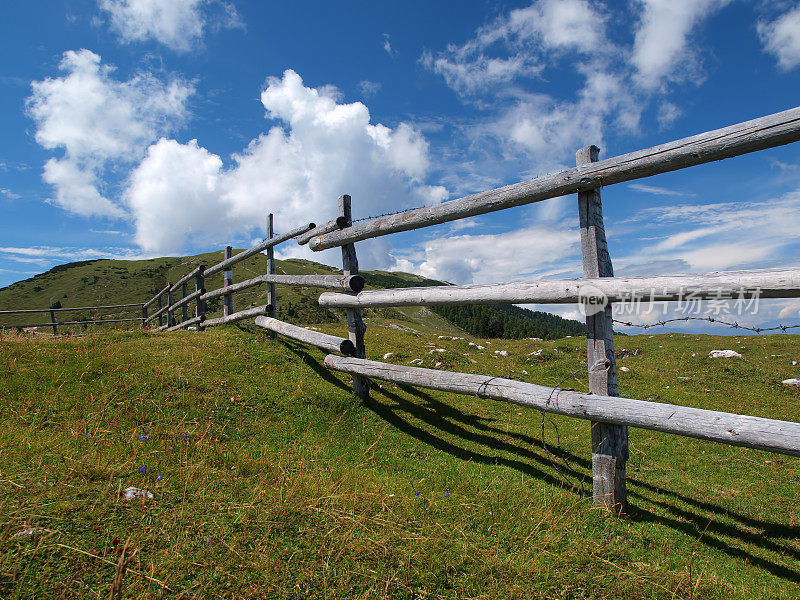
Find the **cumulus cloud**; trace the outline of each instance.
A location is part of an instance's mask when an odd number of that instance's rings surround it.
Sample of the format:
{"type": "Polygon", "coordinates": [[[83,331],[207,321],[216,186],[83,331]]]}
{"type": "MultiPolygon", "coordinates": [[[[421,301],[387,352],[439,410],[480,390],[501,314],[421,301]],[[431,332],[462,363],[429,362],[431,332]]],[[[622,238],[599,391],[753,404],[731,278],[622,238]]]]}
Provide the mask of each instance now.
{"type": "Polygon", "coordinates": [[[682,67],[680,71],[680,78],[697,74],[696,54],[692,52],[688,40],[693,29],[704,19],[731,2],[728,0],[639,0],[641,7],[641,16],[635,35],[635,40],[631,60],[637,71],[637,78],[640,84],[647,88],[654,88],[661,84],[664,79],[678,77],[678,67],[682,67]]]}
{"type": "Polygon", "coordinates": [[[202,39],[205,30],[209,27],[242,27],[242,22],[234,6],[220,0],[99,0],[99,7],[108,14],[111,26],[126,43],[154,40],[178,52],[186,52],[197,46],[202,39]]]}
{"type": "Polygon", "coordinates": [[[108,165],[131,163],[140,158],[146,146],[160,135],[180,125],[186,117],[186,100],[192,92],[191,84],[175,79],[166,83],[147,73],[140,73],[125,81],[114,79],[112,66],[102,65],[100,56],[86,49],[65,52],[59,66],[64,76],[31,82],[32,93],[27,102],[28,114],[36,124],[35,140],[43,147],[50,150],[63,149],[63,157],[50,159],[45,166],[43,179],[55,187],[57,204],[77,214],[119,217],[124,214],[124,210],[103,194],[98,179],[108,165]]]}
{"type": "Polygon", "coordinates": [[[404,122],[393,128],[371,123],[368,109],[363,103],[339,104],[334,98],[304,84],[298,73],[288,69],[281,78],[270,78],[260,98],[269,118],[281,122],[251,142],[245,150],[233,157],[233,166],[224,169],[221,159],[193,141],[186,144],[164,139],[153,145],[131,176],[126,198],[136,222],[136,242],[149,251],[174,251],[184,246],[191,235],[193,241],[219,239],[237,233],[263,231],[266,212],[276,213],[276,222],[287,229],[308,222],[321,223],[336,216],[336,198],[346,192],[352,196],[355,218],[422,203],[438,203],[447,196],[446,188],[425,185],[423,181],[429,167],[428,144],[420,133],[404,122]]]}
{"type": "Polygon", "coordinates": [[[771,22],[761,21],[758,25],[758,32],[766,51],[774,55],[778,60],[779,67],[784,71],[788,71],[800,64],[800,5],[783,14],[771,22]]]}

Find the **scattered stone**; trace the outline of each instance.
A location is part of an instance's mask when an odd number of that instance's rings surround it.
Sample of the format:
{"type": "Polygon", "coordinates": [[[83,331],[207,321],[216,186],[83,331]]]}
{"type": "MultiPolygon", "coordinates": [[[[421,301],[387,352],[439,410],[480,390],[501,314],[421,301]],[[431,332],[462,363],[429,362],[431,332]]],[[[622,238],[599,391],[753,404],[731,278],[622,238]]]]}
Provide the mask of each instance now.
{"type": "Polygon", "coordinates": [[[194,331],[194,332],[198,331],[198,327],[196,326],[189,326],[185,329],[187,329],[187,331],[194,331]]]}
{"type": "Polygon", "coordinates": [[[122,491],[122,499],[130,501],[131,500],[138,498],[152,499],[154,495],[150,492],[136,487],[131,486],[122,491]]]}
{"type": "Polygon", "coordinates": [[[424,362],[424,360],[420,358],[418,359],[416,359],[412,360],[410,364],[417,365],[422,365],[424,362]]]}
{"type": "Polygon", "coordinates": [[[732,350],[713,350],[709,352],[709,358],[738,358],[742,359],[744,357],[740,354],[732,350]]]}
{"type": "Polygon", "coordinates": [[[11,537],[18,538],[28,537],[38,533],[54,533],[53,531],[48,529],[32,526],[28,526],[16,533],[11,537]]]}
{"type": "Polygon", "coordinates": [[[639,356],[641,353],[641,349],[637,348],[630,350],[624,348],[617,352],[616,353],[616,357],[618,360],[627,358],[633,356],[639,356]]]}
{"type": "Polygon", "coordinates": [[[393,352],[387,352],[387,353],[383,355],[383,360],[388,360],[391,358],[395,355],[393,352]]]}
{"type": "Polygon", "coordinates": [[[792,378],[781,381],[785,385],[797,386],[800,386],[800,378],[792,378]]]}
{"type": "Polygon", "coordinates": [[[792,361],[792,365],[795,366],[798,364],[797,361],[792,361]]]}
{"type": "Polygon", "coordinates": [[[629,372],[630,370],[629,368],[625,366],[621,366],[620,368],[619,366],[619,371],[624,372],[629,372]]]}
{"type": "Polygon", "coordinates": [[[505,350],[501,350],[499,351],[495,351],[494,353],[501,356],[506,357],[508,356],[508,352],[505,350]]]}
{"type": "Polygon", "coordinates": [[[435,352],[446,352],[446,350],[444,349],[438,348],[434,348],[427,353],[432,354],[435,352]]]}
{"type": "Polygon", "coordinates": [[[438,368],[444,364],[441,362],[436,362],[434,366],[434,368],[438,368]]]}
{"type": "Polygon", "coordinates": [[[527,356],[541,356],[543,352],[543,349],[538,349],[540,350],[536,350],[527,354],[527,356]]]}

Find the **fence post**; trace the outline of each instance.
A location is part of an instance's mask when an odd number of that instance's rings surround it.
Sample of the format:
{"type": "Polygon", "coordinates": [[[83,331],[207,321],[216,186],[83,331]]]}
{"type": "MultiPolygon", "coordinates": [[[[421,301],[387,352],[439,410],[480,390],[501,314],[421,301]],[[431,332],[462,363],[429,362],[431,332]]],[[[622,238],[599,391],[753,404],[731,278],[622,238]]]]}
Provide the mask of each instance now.
{"type": "Polygon", "coordinates": [[[170,288],[167,291],[167,326],[170,327],[174,325],[174,316],[171,307],[173,303],[173,293],[171,288],[172,286],[171,281],[169,284],[170,288]]]}
{"type": "MultiPolygon", "coordinates": [[[[199,295],[196,300],[196,312],[195,316],[202,318],[198,324],[198,331],[203,331],[203,322],[206,312],[206,303],[199,295]]],[[[204,288],[204,275],[205,265],[200,265],[198,272],[195,277],[195,292],[204,288]]]]}
{"type": "MultiPolygon", "coordinates": [[[[346,313],[350,340],[354,345],[356,349],[354,357],[359,358],[365,358],[365,347],[364,340],[366,328],[362,318],[360,309],[347,309],[346,313]]],[[[358,262],[354,244],[350,243],[342,246],[343,275],[358,275],[358,262]]],[[[344,228],[352,226],[351,197],[347,195],[341,195],[338,200],[339,215],[344,218],[345,222],[344,228]]],[[[359,397],[366,400],[369,396],[369,379],[359,375],[353,375],[353,391],[359,397]]]]}
{"type": "Polygon", "coordinates": [[[54,310],[50,310],[51,321],[52,323],[53,333],[54,335],[58,335],[57,323],[54,310]]]}
{"type": "Polygon", "coordinates": [[[147,306],[143,302],[142,307],[142,325],[144,329],[146,326],[146,320],[148,316],[148,310],[147,306]]]}
{"type": "MultiPolygon", "coordinates": [[[[188,304],[184,304],[182,307],[182,321],[186,321],[188,318],[188,304]]],[[[188,288],[187,283],[184,282],[182,285],[182,298],[185,298],[188,294],[188,288]]]]}
{"type": "MultiPolygon", "coordinates": [[[[593,495],[594,503],[617,515],[627,511],[626,472],[626,462],[628,458],[628,426],[591,422],[593,495]]],[[[608,303],[593,314],[589,314],[593,305],[587,305],[587,356],[590,394],[619,396],[614,346],[612,312],[611,305],[608,303]]],[[[613,270],[605,236],[600,189],[578,192],[578,200],[584,277],[613,277],[613,270]]],[[[598,161],[599,148],[592,145],[580,149],[576,155],[577,166],[598,161]]]]}
{"type": "MultiPolygon", "coordinates": [[[[274,283],[267,283],[267,303],[270,307],[268,317],[276,318],[276,289],[274,283]]],[[[267,274],[275,274],[274,247],[269,247],[266,252],[267,260],[267,274]]],[[[274,215],[269,212],[267,226],[267,238],[270,239],[274,237],[274,215]]],[[[267,333],[270,339],[277,339],[277,333],[271,331],[267,333]]]]}
{"type": "MultiPolygon", "coordinates": [[[[233,314],[233,297],[232,292],[224,295],[223,315],[226,316],[233,314]]],[[[223,286],[228,286],[233,284],[233,265],[225,269],[223,279],[223,286]]],[[[224,257],[226,260],[232,257],[232,246],[226,246],[224,253],[224,257]]]]}
{"type": "Polygon", "coordinates": [[[160,312],[163,307],[162,301],[162,297],[161,293],[158,297],[158,301],[157,305],[159,313],[158,316],[158,321],[159,327],[163,326],[163,312],[160,312]]]}

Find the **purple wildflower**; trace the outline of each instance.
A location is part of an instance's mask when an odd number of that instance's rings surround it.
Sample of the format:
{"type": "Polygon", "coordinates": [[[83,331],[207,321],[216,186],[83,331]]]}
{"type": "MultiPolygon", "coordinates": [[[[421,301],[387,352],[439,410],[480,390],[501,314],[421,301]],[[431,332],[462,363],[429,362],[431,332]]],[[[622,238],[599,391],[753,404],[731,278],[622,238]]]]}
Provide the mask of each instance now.
{"type": "Polygon", "coordinates": [[[146,473],[147,469],[146,465],[142,465],[139,469],[140,473],[146,473]]]}
{"type": "Polygon", "coordinates": [[[162,477],[159,475],[158,477],[157,475],[156,482],[160,482],[162,481],[162,477]]]}
{"type": "Polygon", "coordinates": [[[444,495],[444,496],[449,498],[450,495],[449,492],[445,492],[444,495]]]}
{"type": "Polygon", "coordinates": [[[145,437],[144,435],[139,435],[139,440],[142,441],[146,438],[145,437]]]}
{"type": "Polygon", "coordinates": [[[87,433],[86,436],[86,438],[91,438],[91,434],[87,433]]]}
{"type": "Polygon", "coordinates": [[[418,491],[414,493],[415,497],[419,497],[421,493],[421,492],[418,491]]]}
{"type": "Polygon", "coordinates": [[[189,435],[187,434],[183,434],[183,440],[187,440],[189,439],[189,435]]]}

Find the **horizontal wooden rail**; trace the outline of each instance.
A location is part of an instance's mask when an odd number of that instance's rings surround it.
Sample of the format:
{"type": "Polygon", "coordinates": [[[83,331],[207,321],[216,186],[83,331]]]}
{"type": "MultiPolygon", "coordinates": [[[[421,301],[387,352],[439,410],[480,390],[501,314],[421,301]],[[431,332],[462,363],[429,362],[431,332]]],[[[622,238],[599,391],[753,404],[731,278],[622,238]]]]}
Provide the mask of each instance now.
{"type": "Polygon", "coordinates": [[[202,316],[197,316],[189,319],[166,329],[169,332],[174,331],[191,326],[192,325],[199,324],[204,318],[203,314],[202,316]]]}
{"type": "Polygon", "coordinates": [[[168,283],[165,288],[164,288],[143,305],[144,308],[147,308],[157,301],[159,297],[160,297],[169,291],[172,285],[171,283],[168,283]]]}
{"type": "Polygon", "coordinates": [[[203,301],[266,283],[271,283],[309,287],[320,287],[359,292],[364,288],[364,281],[361,276],[319,275],[281,275],[265,274],[244,281],[207,292],[200,297],[203,301]]]}
{"type": "Polygon", "coordinates": [[[50,322],[37,324],[21,325],[0,325],[0,328],[10,329],[40,327],[51,327],[54,325],[60,326],[65,325],[97,324],[125,322],[135,321],[140,322],[142,321],[141,317],[136,318],[106,319],[73,321],[59,322],[50,322]]]}
{"type": "Polygon", "coordinates": [[[313,238],[320,235],[341,229],[347,226],[346,218],[340,216],[335,219],[317,227],[297,237],[296,241],[300,245],[305,245],[313,238]]]}
{"type": "Polygon", "coordinates": [[[174,292],[178,290],[183,284],[195,279],[198,274],[203,273],[206,265],[201,265],[196,268],[182,277],[174,284],[167,290],[174,292]]]}
{"type": "Polygon", "coordinates": [[[749,299],[755,295],[759,298],[800,298],[800,269],[781,269],[638,277],[621,277],[551,280],[458,286],[439,286],[372,290],[361,292],[357,296],[333,293],[323,293],[318,300],[321,306],[348,308],[390,306],[480,304],[550,303],[584,302],[601,306],[604,299],[611,302],[639,300],[643,302],[737,298],[749,299]]]}
{"type": "Polygon", "coordinates": [[[177,309],[201,296],[205,293],[205,289],[200,289],[187,295],[171,305],[169,308],[170,311],[174,311],[177,309]]]}
{"type": "Polygon", "coordinates": [[[553,413],[594,421],[635,427],[795,456],[800,456],[800,423],[790,422],[632,399],[558,390],[551,388],[507,379],[478,375],[404,366],[353,358],[347,358],[330,355],[324,361],[328,368],[352,374],[432,389],[494,399],[553,413]]]}
{"type": "Polygon", "coordinates": [[[205,328],[219,325],[268,314],[271,308],[270,305],[263,305],[261,306],[237,312],[226,316],[210,319],[206,318],[202,323],[202,327],[205,328]]]}
{"type": "Polygon", "coordinates": [[[204,277],[208,277],[252,256],[261,252],[266,249],[284,242],[317,227],[313,222],[297,228],[285,233],[266,240],[223,261],[206,269],[204,273],[204,277]]]}
{"type": "Polygon", "coordinates": [[[330,352],[338,352],[347,356],[353,355],[356,351],[355,345],[348,339],[330,335],[289,324],[270,317],[258,317],[255,322],[256,325],[263,328],[285,336],[295,340],[313,345],[330,352]]]}
{"type": "Polygon", "coordinates": [[[416,209],[359,223],[340,231],[336,231],[313,238],[309,244],[312,250],[317,251],[380,236],[434,225],[618,183],[642,178],[782,145],[800,140],[800,106],[793,109],[631,153],[579,166],[557,173],[483,192],[435,205],[416,209]]]}
{"type": "Polygon", "coordinates": [[[0,310],[0,315],[9,314],[38,313],[61,312],[89,310],[105,310],[109,309],[134,307],[141,308],[143,303],[135,303],[131,304],[110,305],[104,306],[90,306],[86,307],[64,308],[42,309],[0,310]]]}

